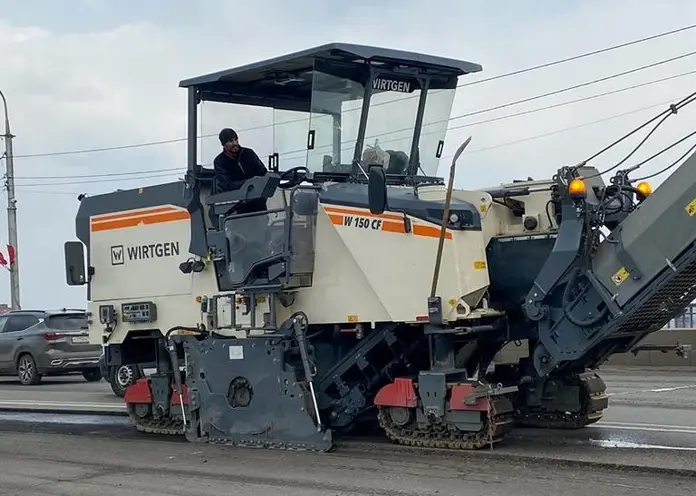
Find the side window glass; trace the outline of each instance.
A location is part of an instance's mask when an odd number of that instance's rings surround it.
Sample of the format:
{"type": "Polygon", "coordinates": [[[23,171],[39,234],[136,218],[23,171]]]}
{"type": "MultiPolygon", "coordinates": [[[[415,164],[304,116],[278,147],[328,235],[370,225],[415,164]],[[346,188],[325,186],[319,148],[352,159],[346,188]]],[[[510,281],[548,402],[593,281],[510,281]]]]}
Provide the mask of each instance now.
{"type": "Polygon", "coordinates": [[[39,323],[39,321],[37,317],[30,315],[15,315],[9,317],[4,330],[5,333],[10,332],[16,332],[24,330],[35,325],[39,323]]]}
{"type": "Polygon", "coordinates": [[[3,333],[6,327],[7,319],[8,321],[8,317],[7,315],[3,315],[1,316],[0,317],[0,333],[3,333]]]}

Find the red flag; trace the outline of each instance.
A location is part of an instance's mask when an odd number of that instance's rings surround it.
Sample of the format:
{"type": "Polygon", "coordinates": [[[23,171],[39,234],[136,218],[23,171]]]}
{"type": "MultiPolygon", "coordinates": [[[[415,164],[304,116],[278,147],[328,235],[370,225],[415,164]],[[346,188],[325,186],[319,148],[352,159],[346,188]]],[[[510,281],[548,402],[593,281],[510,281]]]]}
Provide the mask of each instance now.
{"type": "Polygon", "coordinates": [[[3,254],[0,251],[0,265],[5,266],[7,266],[8,263],[3,254]]]}
{"type": "Polygon", "coordinates": [[[16,259],[14,247],[8,244],[7,246],[9,259],[9,264],[12,265],[13,265],[16,259]]]}

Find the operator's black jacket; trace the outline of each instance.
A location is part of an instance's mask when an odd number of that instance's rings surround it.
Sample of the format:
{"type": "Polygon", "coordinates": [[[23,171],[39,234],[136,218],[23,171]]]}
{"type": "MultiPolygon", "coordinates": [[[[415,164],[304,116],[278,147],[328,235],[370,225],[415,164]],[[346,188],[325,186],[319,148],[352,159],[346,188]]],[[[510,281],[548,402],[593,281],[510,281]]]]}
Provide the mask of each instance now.
{"type": "MultiPolygon", "coordinates": [[[[232,158],[223,151],[214,158],[215,190],[214,194],[232,190],[240,188],[244,181],[255,176],[263,176],[267,173],[267,169],[254,150],[250,148],[240,147],[239,151],[236,158],[232,158]]],[[[244,206],[240,205],[236,210],[240,213],[251,211],[266,210],[266,199],[246,202],[244,206]]]]}
{"type": "Polygon", "coordinates": [[[240,147],[236,160],[232,158],[223,151],[214,158],[214,171],[216,179],[216,188],[217,192],[227,191],[238,188],[244,180],[254,176],[263,176],[268,172],[263,163],[253,149],[240,147]]]}

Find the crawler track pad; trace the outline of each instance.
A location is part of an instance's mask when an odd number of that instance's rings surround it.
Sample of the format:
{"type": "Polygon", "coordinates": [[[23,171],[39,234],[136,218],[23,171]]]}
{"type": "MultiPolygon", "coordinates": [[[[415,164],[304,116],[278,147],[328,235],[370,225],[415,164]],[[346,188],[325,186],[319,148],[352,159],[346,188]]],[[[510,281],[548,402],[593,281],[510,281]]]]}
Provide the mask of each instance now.
{"type": "Polygon", "coordinates": [[[189,440],[243,446],[295,450],[328,451],[333,447],[331,430],[318,430],[315,420],[313,400],[308,388],[298,381],[295,369],[286,362],[286,350],[290,343],[283,337],[266,336],[243,339],[207,339],[203,341],[187,341],[186,345],[188,356],[188,379],[191,419],[191,426],[187,436],[189,440]]]}

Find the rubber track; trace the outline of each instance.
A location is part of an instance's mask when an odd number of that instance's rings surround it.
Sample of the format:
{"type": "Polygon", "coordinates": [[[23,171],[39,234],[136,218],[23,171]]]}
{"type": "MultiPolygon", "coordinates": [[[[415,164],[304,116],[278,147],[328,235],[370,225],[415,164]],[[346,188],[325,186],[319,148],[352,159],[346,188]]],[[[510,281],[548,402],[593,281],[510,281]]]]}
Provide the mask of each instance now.
{"type": "Polygon", "coordinates": [[[173,435],[183,435],[185,434],[182,420],[165,417],[160,419],[144,418],[137,416],[130,405],[128,407],[128,414],[129,418],[138,431],[146,433],[173,435]]]}
{"type": "MultiPolygon", "coordinates": [[[[136,415],[129,405],[128,411],[128,415],[131,421],[139,432],[163,435],[186,435],[183,431],[183,423],[181,419],[164,418],[156,420],[151,418],[144,419],[136,415]]],[[[209,444],[224,445],[242,447],[250,447],[272,449],[276,449],[288,451],[323,452],[328,450],[317,448],[310,444],[285,443],[269,441],[245,440],[234,442],[226,438],[212,436],[205,439],[201,439],[209,444]]]]}
{"type": "Polygon", "coordinates": [[[492,424],[489,417],[479,432],[466,432],[455,429],[448,429],[448,424],[423,428],[417,427],[413,428],[398,426],[392,422],[386,408],[378,408],[378,420],[380,425],[385,431],[388,438],[399,444],[418,447],[463,450],[475,450],[489,447],[501,441],[507,433],[513,429],[515,423],[511,400],[505,397],[492,400],[492,424]],[[499,414],[495,410],[500,410],[504,412],[499,414]]]}
{"type": "Polygon", "coordinates": [[[586,377],[592,379],[593,372],[581,374],[579,377],[582,388],[584,410],[578,413],[552,412],[534,412],[522,413],[516,417],[518,426],[551,429],[580,429],[597,422],[603,417],[603,408],[598,409],[598,405],[605,402],[607,398],[606,391],[606,385],[600,390],[592,392],[583,378],[586,377]]]}

